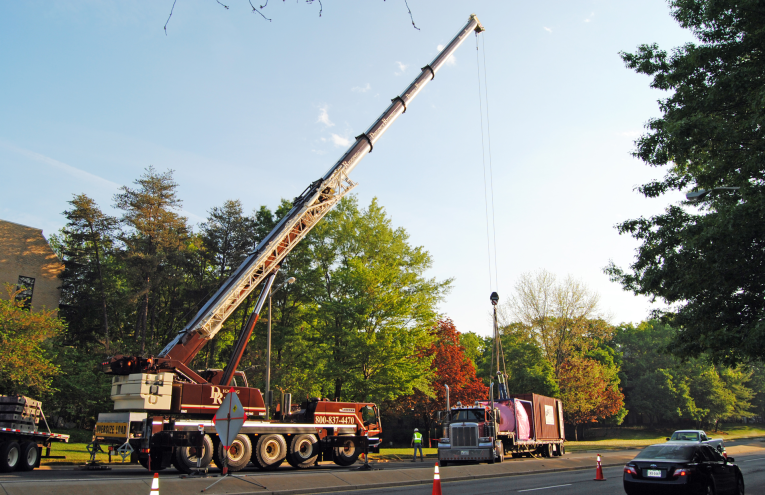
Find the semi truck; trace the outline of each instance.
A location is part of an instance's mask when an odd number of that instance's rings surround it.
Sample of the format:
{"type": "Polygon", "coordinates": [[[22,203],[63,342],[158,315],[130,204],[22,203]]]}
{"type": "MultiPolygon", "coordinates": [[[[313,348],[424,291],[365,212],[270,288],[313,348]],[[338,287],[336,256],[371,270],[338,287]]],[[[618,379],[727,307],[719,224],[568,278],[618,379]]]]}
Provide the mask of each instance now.
{"type": "Polygon", "coordinates": [[[40,466],[41,458],[62,458],[62,456],[54,456],[50,454],[51,444],[59,442],[68,443],[70,435],[39,431],[38,426],[41,418],[45,421],[41,402],[24,396],[0,396],[0,472],[23,471],[30,471],[40,466]],[[47,452],[43,456],[43,449],[47,452]]]}
{"type": "Polygon", "coordinates": [[[565,452],[562,401],[536,394],[518,394],[502,399],[477,401],[472,405],[466,406],[459,403],[454,407],[448,409],[444,417],[443,436],[438,440],[438,457],[441,467],[451,463],[473,461],[494,463],[503,461],[507,455],[514,457],[539,455],[543,457],[562,456],[565,452]]]}
{"type": "Polygon", "coordinates": [[[355,141],[327,173],[311,183],[293,202],[292,208],[258,244],[231,276],[166,347],[157,356],[115,355],[104,362],[104,371],[113,375],[111,397],[114,402],[114,411],[99,414],[94,434],[94,452],[104,445],[154,471],[172,466],[185,473],[198,467],[206,468],[212,461],[219,465],[223,455],[212,418],[227,393],[237,392],[248,419],[227,454],[226,464],[234,472],[251,462],[264,469],[276,469],[285,459],[295,468],[306,468],[325,458],[343,466],[355,462],[362,448],[379,445],[378,437],[382,432],[377,405],[369,403],[338,402],[313,397],[293,407],[290,394],[284,394],[278,411],[272,419],[270,395],[248,385],[245,375],[237,368],[282,262],[295,246],[356,185],[348,175],[373,148],[387,130],[409,107],[414,99],[471,33],[479,33],[485,30],[475,15],[471,15],[467,22],[447,45],[391,103],[371,127],[356,137],[355,141]],[[223,370],[193,370],[192,362],[199,352],[219,331],[223,324],[257,287],[262,287],[257,302],[232,350],[231,357],[223,370]]]}
{"type": "Polygon", "coordinates": [[[438,458],[441,466],[459,462],[503,462],[507,455],[514,457],[539,455],[543,457],[562,456],[565,452],[565,435],[563,417],[563,405],[560,400],[532,393],[524,394],[509,394],[507,384],[508,376],[504,367],[504,360],[497,318],[498,293],[494,292],[489,296],[494,309],[494,329],[491,368],[496,365],[497,397],[494,392],[494,379],[490,383],[488,400],[477,400],[471,405],[463,405],[458,402],[454,408],[449,406],[449,389],[446,385],[446,410],[438,414],[442,425],[442,434],[438,442],[438,458]]]}

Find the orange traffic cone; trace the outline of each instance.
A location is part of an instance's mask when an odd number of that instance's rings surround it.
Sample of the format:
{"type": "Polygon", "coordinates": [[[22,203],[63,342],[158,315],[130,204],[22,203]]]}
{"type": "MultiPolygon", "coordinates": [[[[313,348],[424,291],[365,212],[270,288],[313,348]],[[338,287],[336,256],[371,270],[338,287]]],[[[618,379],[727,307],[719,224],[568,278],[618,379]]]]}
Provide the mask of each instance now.
{"type": "Polygon", "coordinates": [[[601,461],[601,457],[598,453],[597,459],[596,478],[593,479],[596,481],[605,481],[606,479],[604,478],[601,461]]]}
{"type": "Polygon", "coordinates": [[[154,473],[154,479],[153,477],[150,493],[150,495],[159,495],[158,482],[158,473],[154,473]]]}
{"type": "Polygon", "coordinates": [[[438,463],[435,464],[434,480],[433,484],[432,495],[442,495],[440,479],[439,468],[438,463]]]}

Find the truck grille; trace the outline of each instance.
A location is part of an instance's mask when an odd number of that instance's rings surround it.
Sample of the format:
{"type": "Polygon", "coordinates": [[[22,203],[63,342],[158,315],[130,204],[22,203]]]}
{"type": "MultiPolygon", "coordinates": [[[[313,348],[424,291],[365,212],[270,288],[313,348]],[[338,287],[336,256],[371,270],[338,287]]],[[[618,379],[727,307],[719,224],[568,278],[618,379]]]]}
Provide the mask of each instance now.
{"type": "Polygon", "coordinates": [[[476,447],[478,442],[478,429],[476,425],[469,426],[451,426],[451,434],[450,438],[452,447],[476,447]]]}

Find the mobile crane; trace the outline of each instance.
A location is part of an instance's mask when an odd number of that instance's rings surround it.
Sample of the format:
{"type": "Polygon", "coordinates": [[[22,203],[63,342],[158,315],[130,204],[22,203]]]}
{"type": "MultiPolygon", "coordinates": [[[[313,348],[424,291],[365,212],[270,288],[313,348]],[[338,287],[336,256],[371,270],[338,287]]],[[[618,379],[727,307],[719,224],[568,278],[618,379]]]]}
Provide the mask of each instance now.
{"type": "Polygon", "coordinates": [[[167,346],[155,357],[115,355],[104,363],[105,371],[114,375],[111,394],[116,412],[99,414],[94,436],[95,444],[112,444],[125,457],[129,455],[150,470],[163,469],[172,465],[182,472],[189,472],[197,466],[206,467],[213,458],[219,466],[224,451],[218,444],[212,417],[230,389],[237,393],[249,418],[229,450],[227,464],[231,471],[240,470],[251,461],[263,469],[276,469],[285,459],[295,468],[307,468],[324,458],[343,466],[356,462],[362,447],[368,447],[382,431],[377,406],[370,403],[350,403],[313,399],[303,402],[298,409],[292,407],[290,394],[285,394],[275,419],[268,418],[266,402],[258,388],[249,388],[245,376],[237,368],[281,263],[294,247],[356,184],[349,178],[349,174],[411,103],[471,32],[479,33],[485,30],[475,15],[471,17],[450,42],[401,94],[395,97],[383,113],[350,147],[325,175],[311,183],[294,201],[291,209],[167,346]],[[191,369],[191,362],[205,344],[217,334],[226,320],[261,283],[263,289],[224,369],[199,372],[191,369]]]}

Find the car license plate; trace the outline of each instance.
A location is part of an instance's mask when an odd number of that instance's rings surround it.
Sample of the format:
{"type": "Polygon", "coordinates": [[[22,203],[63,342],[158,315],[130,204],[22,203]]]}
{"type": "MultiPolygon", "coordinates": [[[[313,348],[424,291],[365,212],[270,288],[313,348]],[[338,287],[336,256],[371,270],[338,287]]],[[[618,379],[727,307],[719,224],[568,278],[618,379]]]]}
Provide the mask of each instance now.
{"type": "Polygon", "coordinates": [[[461,455],[465,455],[465,456],[469,455],[469,451],[461,451],[461,455]]]}
{"type": "Polygon", "coordinates": [[[647,477],[659,477],[659,479],[662,475],[661,470],[653,470],[649,469],[648,471],[647,469],[647,477]]]}

